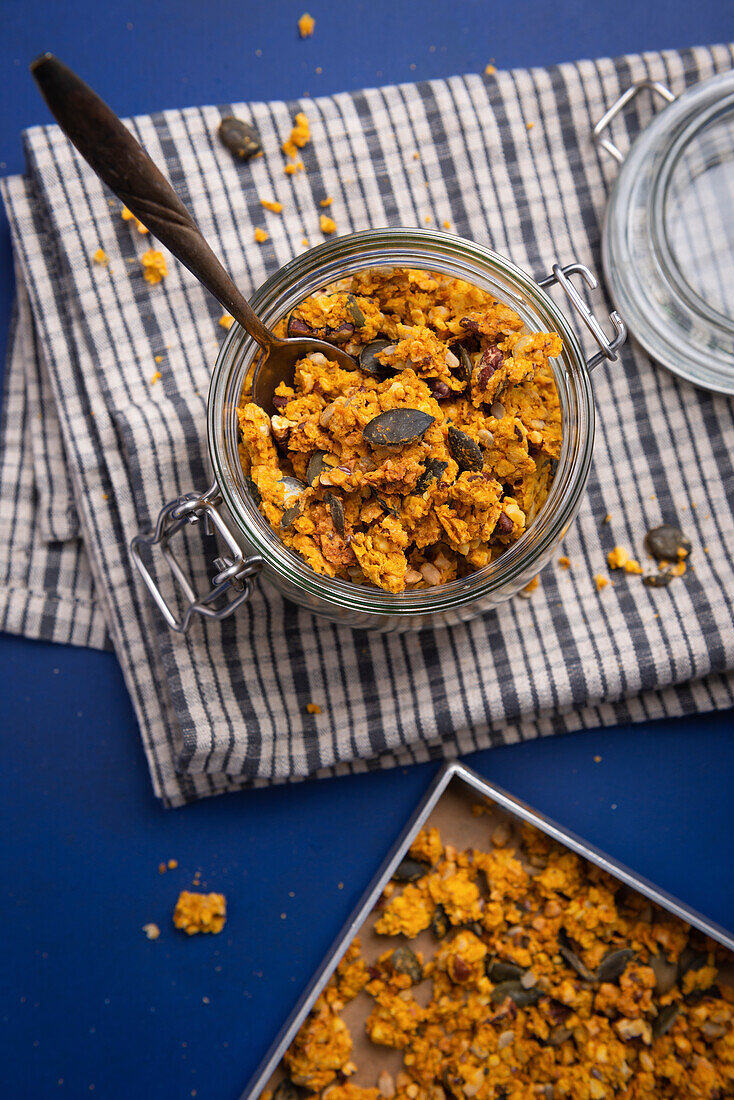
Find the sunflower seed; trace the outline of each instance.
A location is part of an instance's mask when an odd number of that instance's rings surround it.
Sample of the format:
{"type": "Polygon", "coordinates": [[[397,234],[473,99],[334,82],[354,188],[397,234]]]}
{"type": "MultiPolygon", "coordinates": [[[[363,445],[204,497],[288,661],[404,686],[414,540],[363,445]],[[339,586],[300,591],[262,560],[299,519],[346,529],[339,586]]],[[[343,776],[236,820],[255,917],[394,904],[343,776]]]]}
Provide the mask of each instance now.
{"type": "Polygon", "coordinates": [[[437,459],[429,459],[426,463],[423,473],[418,477],[413,490],[413,495],[421,495],[429,488],[433,481],[439,483],[443,474],[448,467],[448,463],[437,459]]]}
{"type": "Polygon", "coordinates": [[[483,458],[482,453],[477,443],[465,433],[453,427],[449,427],[447,440],[449,452],[461,470],[481,470],[483,466],[483,458]]]}
{"type": "Polygon", "coordinates": [[[219,137],[223,144],[239,159],[248,159],[261,151],[260,137],[257,130],[251,125],[233,116],[226,116],[221,120],[218,130],[219,137]]]}
{"type": "Polygon", "coordinates": [[[400,974],[406,974],[414,985],[418,983],[423,979],[423,970],[421,964],[410,947],[404,946],[394,950],[391,957],[391,963],[393,971],[400,974]]]}
{"type": "Polygon", "coordinates": [[[652,556],[658,560],[665,560],[675,563],[679,560],[679,550],[684,551],[683,558],[690,554],[692,547],[691,542],[681,529],[673,525],[663,524],[648,531],[645,537],[645,547],[652,556]]]}
{"type": "Polygon", "coordinates": [[[393,880],[400,882],[415,882],[426,874],[430,869],[428,865],[411,857],[406,856],[401,862],[395,870],[392,876],[393,880]]]}
{"type": "Polygon", "coordinates": [[[402,446],[421,438],[429,427],[434,423],[435,418],[421,410],[409,408],[394,408],[382,413],[369,422],[363,430],[363,438],[372,446],[402,446]]]}

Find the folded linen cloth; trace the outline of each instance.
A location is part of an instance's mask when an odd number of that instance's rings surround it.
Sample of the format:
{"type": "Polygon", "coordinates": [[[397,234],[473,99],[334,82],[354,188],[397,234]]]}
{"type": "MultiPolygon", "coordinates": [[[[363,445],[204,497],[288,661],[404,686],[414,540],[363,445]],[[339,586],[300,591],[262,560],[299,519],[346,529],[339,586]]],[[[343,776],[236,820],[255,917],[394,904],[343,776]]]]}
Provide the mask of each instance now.
{"type": "MultiPolygon", "coordinates": [[[[232,619],[196,624],[185,639],[169,632],[131,564],[127,546],[138,530],[150,530],[162,505],[185,492],[205,489],[205,407],[209,374],[221,338],[220,307],[170,256],[167,278],[153,287],[144,280],[139,256],[150,247],[55,126],[34,128],[24,135],[28,174],[3,181],[18,273],[18,308],[9,351],[0,435],[0,514],[10,537],[0,544],[0,627],[30,636],[99,647],[113,643],[136,709],[155,791],[169,805],[256,783],[387,767],[563,731],[731,706],[734,701],[734,503],[732,402],[690,387],[654,365],[630,342],[621,361],[594,372],[598,419],[595,461],[580,516],[559,550],[571,559],[571,569],[548,566],[535,593],[465,625],[400,636],[373,635],[328,624],[291,605],[265,585],[232,619]],[[692,569],[667,589],[653,590],[624,574],[599,593],[593,580],[616,542],[638,551],[647,528],[676,518],[693,539],[692,569]],[[107,267],[90,261],[101,246],[110,258],[107,267]]],[[[241,288],[247,293],[319,235],[319,200],[329,194],[339,233],[382,225],[439,225],[493,247],[530,272],[546,274],[553,262],[581,261],[600,271],[600,227],[616,166],[591,143],[591,126],[631,81],[661,79],[676,92],[734,65],[734,48],[718,46],[390,87],[303,101],[239,104],[164,112],[135,119],[129,125],[173,183],[241,288]],[[228,112],[253,121],[262,135],[265,156],[238,164],[216,138],[218,122],[228,112]],[[280,149],[300,109],[308,116],[313,140],[301,151],[306,171],[288,176],[280,149]],[[283,202],[282,216],[264,210],[262,198],[283,202]],[[252,242],[258,225],[270,233],[264,245],[252,242]]],[[[196,528],[186,544],[186,565],[199,585],[206,585],[206,537],[196,528]]],[[[649,119],[653,107],[641,96],[620,126],[628,142],[649,119]]],[[[602,315],[601,292],[592,301],[602,315]]]]}

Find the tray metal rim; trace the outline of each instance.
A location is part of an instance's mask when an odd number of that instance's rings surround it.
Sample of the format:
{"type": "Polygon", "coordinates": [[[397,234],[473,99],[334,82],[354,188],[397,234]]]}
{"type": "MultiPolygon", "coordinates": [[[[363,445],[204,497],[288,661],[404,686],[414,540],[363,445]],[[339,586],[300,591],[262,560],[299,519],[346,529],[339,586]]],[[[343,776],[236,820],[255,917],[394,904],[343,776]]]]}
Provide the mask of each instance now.
{"type": "Polygon", "coordinates": [[[639,892],[663,909],[696,928],[734,952],[734,936],[721,927],[583,839],[488,780],[460,761],[450,761],[442,766],[386,856],[319,967],[307,985],[239,1100],[255,1100],[261,1093],[310,1010],[332,975],[344,952],[374,907],[384,887],[403,858],[415,837],[450,784],[457,780],[472,790],[490,799],[510,813],[536,828],[639,892]]]}

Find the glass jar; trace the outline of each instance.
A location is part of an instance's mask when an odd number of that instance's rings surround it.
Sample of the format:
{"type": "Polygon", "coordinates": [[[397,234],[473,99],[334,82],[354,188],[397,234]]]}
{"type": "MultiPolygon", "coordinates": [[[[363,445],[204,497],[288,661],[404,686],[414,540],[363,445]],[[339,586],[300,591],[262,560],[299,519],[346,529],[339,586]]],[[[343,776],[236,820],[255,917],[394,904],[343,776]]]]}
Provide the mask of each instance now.
{"type": "Polygon", "coordinates": [[[257,573],[294,603],[346,626],[382,630],[408,630],[465,620],[496,607],[529,583],[549,560],[577,513],[587,482],[594,444],[594,407],[589,371],[604,358],[613,360],[627,333],[617,313],[611,315],[616,335],[609,341],[569,279],[577,273],[593,288],[597,280],[582,265],[554,266],[551,276],[538,283],[507,259],[478,244],[437,231],[387,228],[362,232],[329,241],[297,257],[269,278],[250,302],[265,324],[271,327],[303,299],[339,279],[368,268],[412,267],[434,271],[478,285],[519,313],[528,331],[556,331],[563,339],[563,354],[552,364],[562,412],[563,439],[558,467],[546,502],[522,537],[487,567],[443,585],[396,594],[319,575],[281,541],[258,510],[248,491],[239,455],[237,410],[247,375],[254,370],[259,346],[237,325],[232,326],[220,350],[213,373],[208,400],[208,454],[215,484],[205,493],[173,501],[162,510],[154,535],[138,535],[131,547],[136,566],[172,629],[185,632],[195,614],[222,619],[248,598],[252,577],[257,573]],[[209,594],[197,599],[167,543],[186,521],[205,518],[212,521],[228,546],[229,555],[216,559],[219,570],[209,594]],[[169,608],[142,558],[143,547],[160,544],[189,603],[180,618],[169,608]],[[579,342],[565,315],[544,290],[557,281],[597,340],[601,350],[587,363],[579,342]]]}

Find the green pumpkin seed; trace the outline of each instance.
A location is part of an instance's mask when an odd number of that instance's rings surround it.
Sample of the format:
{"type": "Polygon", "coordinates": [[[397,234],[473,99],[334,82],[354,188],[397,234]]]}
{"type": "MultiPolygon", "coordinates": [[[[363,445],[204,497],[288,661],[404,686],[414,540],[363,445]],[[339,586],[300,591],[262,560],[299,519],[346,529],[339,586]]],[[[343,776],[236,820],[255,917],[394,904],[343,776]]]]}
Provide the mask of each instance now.
{"type": "Polygon", "coordinates": [[[343,503],[341,499],[332,493],[326,493],[324,499],[329,510],[334,527],[339,535],[343,538],[345,535],[345,515],[343,503]]]}
{"type": "Polygon", "coordinates": [[[453,375],[466,385],[471,381],[472,371],[472,363],[468,352],[461,344],[457,344],[450,348],[451,352],[458,358],[459,362],[452,370],[453,375]]]}
{"type": "Polygon", "coordinates": [[[299,1100],[303,1094],[302,1090],[292,1082],[289,1078],[284,1078],[274,1090],[272,1100],[299,1100]]]}
{"type": "Polygon", "coordinates": [[[686,551],[684,557],[690,554],[692,547],[691,542],[681,529],[673,525],[663,524],[648,531],[645,537],[645,547],[652,556],[658,560],[665,560],[675,563],[679,560],[678,549],[686,551]]]}
{"type": "Polygon", "coordinates": [[[426,875],[430,869],[428,865],[420,861],[414,859],[408,856],[403,859],[392,875],[392,879],[399,882],[414,882],[426,875]]]}
{"type": "Polygon", "coordinates": [[[625,949],[615,950],[606,954],[602,960],[597,970],[596,979],[600,982],[613,982],[620,978],[627,966],[635,957],[635,952],[631,949],[625,949]]]}
{"type": "Polygon", "coordinates": [[[306,475],[306,481],[308,486],[313,486],[320,476],[324,465],[324,458],[327,452],[320,450],[313,453],[310,458],[307,466],[306,475]]]}
{"type": "Polygon", "coordinates": [[[245,482],[255,505],[259,507],[262,501],[261,494],[257,485],[251,477],[247,476],[245,478],[245,482]]]}
{"type": "Polygon", "coordinates": [[[466,434],[453,427],[449,427],[447,440],[449,452],[461,470],[481,470],[483,466],[483,458],[481,450],[476,442],[466,434]]]}
{"type": "Polygon", "coordinates": [[[663,954],[657,954],[649,958],[649,965],[655,974],[656,980],[655,991],[658,996],[663,996],[669,992],[674,986],[678,978],[678,967],[675,963],[670,963],[663,954]]]}
{"type": "Polygon", "coordinates": [[[661,1008],[658,1015],[652,1024],[652,1034],[653,1038],[659,1038],[666,1034],[674,1022],[679,1013],[681,1007],[679,1003],[674,1003],[661,1008]]]}
{"type": "Polygon", "coordinates": [[[450,927],[450,923],[444,907],[439,903],[433,913],[430,924],[430,929],[435,938],[439,940],[443,939],[447,934],[450,927]]]}
{"type": "Polygon", "coordinates": [[[425,465],[424,471],[418,478],[412,491],[414,495],[422,495],[431,485],[433,481],[440,482],[442,475],[448,467],[448,463],[437,459],[430,459],[425,465]]]}
{"type": "Polygon", "coordinates": [[[567,934],[564,929],[560,929],[558,936],[558,948],[561,955],[568,964],[583,980],[591,982],[595,981],[596,977],[588,968],[572,948],[567,934]]]}
{"type": "Polygon", "coordinates": [[[233,116],[226,116],[221,120],[218,130],[219,137],[223,144],[239,159],[245,160],[251,158],[261,151],[260,137],[255,127],[233,116]]]}
{"type": "Polygon", "coordinates": [[[280,522],[281,529],[285,529],[291,526],[295,520],[301,514],[302,508],[302,503],[299,499],[295,504],[284,512],[280,522]]]}
{"type": "Polygon", "coordinates": [[[494,987],[491,993],[491,1000],[494,1005],[501,1004],[508,996],[514,1002],[517,1007],[526,1007],[536,1004],[542,995],[536,987],[525,989],[519,981],[509,980],[500,983],[494,987]]]}
{"type": "Polygon", "coordinates": [[[373,497],[386,513],[395,517],[399,517],[399,512],[388,504],[378,495],[373,490],[373,497]]]}
{"type": "Polygon", "coordinates": [[[382,413],[369,422],[363,430],[363,438],[372,446],[402,446],[420,439],[434,422],[435,418],[421,410],[410,408],[394,408],[382,413]]]}
{"type": "Polygon", "coordinates": [[[391,957],[391,962],[392,968],[395,973],[407,974],[413,984],[417,984],[423,980],[423,969],[417,957],[410,947],[404,946],[394,950],[391,957]]]}
{"type": "Polygon", "coordinates": [[[354,296],[350,293],[347,298],[346,306],[354,324],[355,328],[360,329],[364,327],[366,320],[362,311],[354,296]]]}
{"type": "Polygon", "coordinates": [[[380,339],[370,342],[361,349],[359,357],[359,364],[360,368],[368,373],[384,378],[394,371],[392,367],[383,364],[375,358],[377,354],[392,346],[392,342],[384,339],[380,339]]]}
{"type": "Polygon", "coordinates": [[[513,963],[495,959],[487,958],[485,961],[485,972],[487,977],[494,983],[500,983],[508,981],[519,981],[524,972],[523,968],[513,963]]]}
{"type": "Polygon", "coordinates": [[[681,953],[678,964],[678,971],[681,978],[690,970],[696,971],[705,966],[708,960],[708,954],[704,951],[700,951],[688,944],[681,953]]]}

